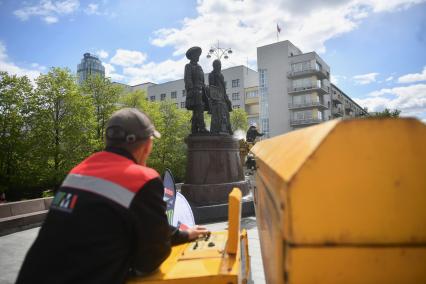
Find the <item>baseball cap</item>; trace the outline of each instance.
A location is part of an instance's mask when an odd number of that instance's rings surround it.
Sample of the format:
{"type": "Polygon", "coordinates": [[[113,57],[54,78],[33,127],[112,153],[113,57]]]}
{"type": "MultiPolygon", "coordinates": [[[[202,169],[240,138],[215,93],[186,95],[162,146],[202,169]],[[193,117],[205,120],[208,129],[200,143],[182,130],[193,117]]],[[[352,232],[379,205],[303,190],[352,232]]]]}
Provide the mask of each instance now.
{"type": "Polygon", "coordinates": [[[118,142],[132,144],[139,140],[143,140],[152,136],[156,138],[160,138],[161,134],[157,131],[151,121],[147,115],[137,109],[133,108],[124,108],[113,113],[107,123],[106,130],[106,137],[107,141],[118,142]]]}

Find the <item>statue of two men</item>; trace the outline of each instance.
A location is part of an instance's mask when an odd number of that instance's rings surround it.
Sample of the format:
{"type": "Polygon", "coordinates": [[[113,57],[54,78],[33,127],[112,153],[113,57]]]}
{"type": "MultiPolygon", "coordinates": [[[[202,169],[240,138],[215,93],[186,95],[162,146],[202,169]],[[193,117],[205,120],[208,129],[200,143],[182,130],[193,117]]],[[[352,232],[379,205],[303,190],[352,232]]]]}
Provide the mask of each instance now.
{"type": "Polygon", "coordinates": [[[223,76],[221,72],[221,63],[218,59],[213,62],[213,70],[209,75],[209,87],[207,88],[204,83],[204,73],[198,62],[202,51],[200,47],[191,47],[186,53],[186,57],[191,61],[185,67],[184,80],[186,92],[186,108],[193,111],[191,122],[191,133],[193,134],[209,132],[205,127],[204,116],[204,111],[211,113],[211,123],[210,132],[215,134],[232,134],[230,122],[229,111],[232,111],[232,105],[226,93],[226,88],[223,76]]]}

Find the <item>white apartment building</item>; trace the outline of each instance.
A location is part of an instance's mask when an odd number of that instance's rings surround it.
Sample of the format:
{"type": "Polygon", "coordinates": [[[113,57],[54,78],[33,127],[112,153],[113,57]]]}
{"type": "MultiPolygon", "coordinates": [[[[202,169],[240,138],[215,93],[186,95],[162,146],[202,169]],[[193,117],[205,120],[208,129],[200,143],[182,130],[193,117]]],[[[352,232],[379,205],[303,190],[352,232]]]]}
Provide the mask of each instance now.
{"type": "Polygon", "coordinates": [[[260,111],[259,118],[261,131],[265,133],[268,138],[285,133],[295,129],[320,123],[338,117],[352,117],[366,115],[365,111],[338,88],[330,82],[330,68],[324,60],[315,52],[304,53],[289,41],[283,41],[257,48],[257,58],[259,77],[260,111]]]}

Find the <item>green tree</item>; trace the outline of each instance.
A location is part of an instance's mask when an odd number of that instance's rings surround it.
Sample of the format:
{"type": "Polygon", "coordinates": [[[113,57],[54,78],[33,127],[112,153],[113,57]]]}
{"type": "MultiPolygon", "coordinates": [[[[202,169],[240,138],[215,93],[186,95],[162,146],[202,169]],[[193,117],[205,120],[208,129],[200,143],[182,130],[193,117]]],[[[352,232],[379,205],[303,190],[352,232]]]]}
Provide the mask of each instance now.
{"type": "Polygon", "coordinates": [[[122,93],[122,87],[112,84],[109,78],[104,78],[98,75],[95,76],[89,76],[83,84],[82,88],[82,92],[87,95],[91,95],[94,108],[94,112],[96,124],[95,128],[96,132],[96,138],[98,142],[98,151],[103,147],[105,127],[108,120],[111,115],[117,108],[120,93],[122,93]]]}
{"type": "Polygon", "coordinates": [[[32,113],[31,118],[31,134],[33,149],[32,153],[40,183],[46,183],[52,186],[57,186],[62,180],[67,172],[76,164],[92,152],[95,144],[95,134],[93,130],[95,125],[93,105],[90,96],[85,96],[80,93],[74,77],[68,69],[53,68],[45,75],[40,75],[37,81],[37,87],[31,102],[32,113]]]}
{"type": "Polygon", "coordinates": [[[27,102],[33,90],[30,80],[26,77],[19,77],[15,75],[10,75],[6,72],[0,72],[0,192],[6,191],[19,185],[20,181],[25,180],[25,162],[24,155],[29,151],[28,138],[28,127],[27,123],[28,111],[26,107],[27,102]]]}
{"type": "Polygon", "coordinates": [[[136,90],[136,91],[125,94],[121,96],[119,100],[119,104],[126,107],[132,108],[145,109],[148,104],[147,100],[146,99],[146,95],[145,91],[140,90],[136,90]]]}
{"type": "Polygon", "coordinates": [[[246,130],[248,127],[247,117],[247,113],[242,109],[234,109],[231,113],[230,117],[232,130],[235,131],[239,129],[246,131],[246,130]]]}
{"type": "Polygon", "coordinates": [[[160,103],[159,105],[159,109],[161,116],[160,120],[154,121],[157,129],[162,135],[161,139],[155,140],[155,144],[154,149],[149,161],[150,165],[156,169],[162,174],[166,168],[169,168],[173,173],[177,181],[181,181],[184,179],[186,166],[186,156],[187,152],[184,140],[190,133],[190,122],[191,113],[185,110],[178,109],[173,101],[168,100],[160,103]]]}
{"type": "Polygon", "coordinates": [[[376,118],[398,118],[401,112],[401,111],[397,109],[391,110],[387,108],[385,108],[382,112],[378,112],[371,117],[376,118]]]}

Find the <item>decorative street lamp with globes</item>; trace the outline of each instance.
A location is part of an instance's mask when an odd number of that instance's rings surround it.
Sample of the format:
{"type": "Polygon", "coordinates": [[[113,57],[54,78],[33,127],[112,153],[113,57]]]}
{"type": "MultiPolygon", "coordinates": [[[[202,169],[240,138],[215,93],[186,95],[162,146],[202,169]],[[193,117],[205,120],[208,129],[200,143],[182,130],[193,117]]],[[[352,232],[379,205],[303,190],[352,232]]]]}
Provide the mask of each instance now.
{"type": "Polygon", "coordinates": [[[223,57],[224,59],[228,59],[230,54],[232,54],[232,49],[230,48],[223,48],[219,46],[219,40],[216,46],[211,47],[206,57],[210,59],[213,55],[214,56],[219,60],[223,57]]]}

